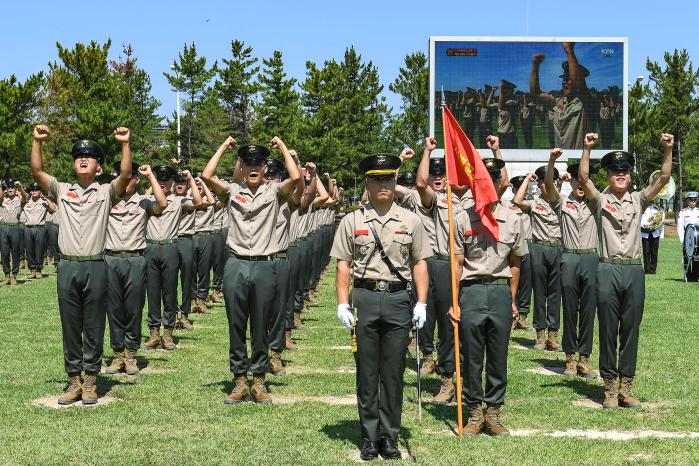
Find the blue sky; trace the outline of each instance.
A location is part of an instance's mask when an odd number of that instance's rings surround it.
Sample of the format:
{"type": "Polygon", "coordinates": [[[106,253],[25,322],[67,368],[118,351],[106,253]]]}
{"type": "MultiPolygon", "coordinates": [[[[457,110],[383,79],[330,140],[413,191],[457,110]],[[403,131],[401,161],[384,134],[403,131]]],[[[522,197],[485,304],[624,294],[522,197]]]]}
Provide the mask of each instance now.
{"type": "Polygon", "coordinates": [[[212,61],[230,55],[230,41],[236,37],[253,46],[256,56],[269,57],[275,49],[282,50],[289,75],[303,80],[306,60],[340,59],[347,46],[354,45],[361,54],[379,67],[389,105],[398,108],[400,100],[388,90],[388,85],[396,76],[406,53],[427,49],[429,35],[458,36],[556,36],[629,36],[629,76],[647,75],[645,68],[646,56],[660,61],[665,50],[685,47],[699,64],[699,36],[694,34],[699,3],[692,1],[666,1],[660,4],[646,0],[626,1],[595,0],[575,1],[529,0],[528,14],[526,0],[505,0],[490,2],[464,0],[439,2],[355,0],[349,2],[289,0],[168,2],[156,0],[105,2],[64,0],[60,2],[37,0],[29,3],[12,1],[3,2],[0,18],[0,77],[14,74],[23,79],[33,72],[47,68],[47,63],[56,59],[56,40],[69,47],[78,41],[113,39],[113,58],[117,58],[122,43],[132,43],[141,66],[150,73],[155,97],[162,101],[161,114],[171,114],[175,105],[175,98],[163,75],[186,42],[195,42],[200,52],[212,61]]]}

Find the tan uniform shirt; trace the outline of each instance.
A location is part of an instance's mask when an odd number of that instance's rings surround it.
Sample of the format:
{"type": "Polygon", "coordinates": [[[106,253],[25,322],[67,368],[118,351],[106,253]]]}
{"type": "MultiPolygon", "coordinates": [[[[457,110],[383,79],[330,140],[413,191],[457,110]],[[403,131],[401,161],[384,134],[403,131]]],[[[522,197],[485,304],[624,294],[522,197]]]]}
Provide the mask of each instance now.
{"type": "MultiPolygon", "coordinates": [[[[54,223],[54,215],[52,212],[48,211],[47,214],[45,221],[47,223],[54,223]]],[[[0,218],[0,224],[2,220],[0,218]]]]}
{"type": "MultiPolygon", "coordinates": [[[[442,192],[436,192],[433,198],[433,205],[431,209],[435,227],[435,237],[434,252],[443,255],[449,255],[449,234],[448,211],[448,198],[446,193],[442,192]]],[[[455,218],[461,210],[461,206],[458,199],[452,195],[452,211],[455,218]]],[[[456,235],[455,240],[456,243],[456,235]]]]}
{"type": "Polygon", "coordinates": [[[2,205],[5,211],[4,216],[4,222],[7,224],[20,224],[20,216],[22,212],[22,199],[21,195],[17,194],[11,198],[6,195],[3,199],[2,205]]]}
{"type": "MultiPolygon", "coordinates": [[[[156,241],[174,240],[178,235],[180,219],[187,205],[192,203],[184,196],[179,196],[171,193],[166,196],[168,205],[164,211],[158,216],[154,215],[149,217],[146,229],[146,239],[156,241]]],[[[155,200],[152,196],[148,199],[155,200]]]]}
{"type": "Polygon", "coordinates": [[[631,193],[626,192],[620,202],[613,193],[602,193],[596,192],[594,198],[587,201],[589,207],[596,219],[600,244],[600,257],[606,258],[629,259],[636,259],[641,257],[641,244],[640,227],[642,214],[651,201],[645,197],[645,190],[631,193]]]}
{"type": "MultiPolygon", "coordinates": [[[[208,207],[203,207],[196,210],[195,215],[195,230],[197,233],[202,232],[211,232],[214,228],[213,223],[215,211],[215,207],[213,205],[208,207]]],[[[205,202],[208,201],[207,196],[202,197],[205,202]]]]}
{"type": "Polygon", "coordinates": [[[286,202],[286,197],[281,194],[277,183],[260,185],[255,194],[244,184],[231,183],[227,185],[228,191],[227,203],[231,218],[231,223],[227,238],[227,246],[236,254],[242,256],[255,256],[270,255],[278,252],[278,247],[275,243],[275,237],[274,232],[281,203],[286,202]]]}
{"type": "Polygon", "coordinates": [[[484,277],[509,278],[512,276],[509,264],[509,256],[513,254],[521,257],[528,253],[527,245],[523,235],[520,217],[512,211],[498,203],[493,214],[498,224],[498,241],[494,240],[483,225],[475,208],[468,209],[459,214],[457,218],[458,243],[463,248],[464,262],[461,280],[466,280],[484,277]]]}
{"type": "Polygon", "coordinates": [[[146,226],[149,218],[153,213],[155,202],[135,192],[127,201],[122,200],[110,209],[105,249],[112,251],[123,251],[127,252],[144,250],[146,247],[146,226]]]}
{"type": "Polygon", "coordinates": [[[274,244],[276,244],[277,252],[284,251],[288,249],[290,238],[291,217],[293,212],[297,210],[297,206],[291,206],[289,202],[284,202],[280,207],[274,232],[274,244]]]}
{"type": "Polygon", "coordinates": [[[417,211],[416,201],[419,202],[419,193],[417,197],[413,194],[418,192],[414,189],[408,188],[403,188],[407,190],[407,191],[400,200],[395,199],[395,203],[401,207],[413,212],[417,211]]]}
{"type": "Polygon", "coordinates": [[[384,217],[380,217],[370,204],[343,217],[336,233],[330,255],[340,260],[351,262],[353,278],[392,281],[401,281],[393,275],[376,248],[373,235],[367,223],[371,221],[376,229],[386,254],[403,279],[410,281],[412,277],[412,264],[433,255],[419,218],[416,214],[400,207],[394,203],[384,217]]]}
{"type": "Polygon", "coordinates": [[[420,220],[425,231],[428,242],[432,251],[436,250],[436,234],[434,218],[431,209],[427,209],[423,207],[419,194],[417,190],[411,190],[410,196],[413,197],[412,204],[416,206],[415,212],[420,220]]]}
{"type": "Polygon", "coordinates": [[[561,239],[560,224],[558,217],[548,201],[542,198],[526,201],[530,208],[529,216],[530,216],[532,228],[532,239],[542,241],[552,241],[561,239]]]}
{"type": "Polygon", "coordinates": [[[118,201],[113,183],[100,185],[96,181],[84,189],[78,183],[72,184],[59,182],[53,177],[48,186],[48,194],[51,199],[56,199],[58,224],[59,228],[58,243],[60,252],[65,255],[76,256],[92,256],[102,254],[104,250],[109,214],[112,204],[118,201]]]}
{"type": "Polygon", "coordinates": [[[590,131],[588,120],[583,102],[578,96],[571,99],[565,97],[561,97],[556,99],[551,116],[553,125],[555,146],[564,149],[582,149],[584,144],[584,137],[586,133],[590,131]]]}
{"type": "Polygon", "coordinates": [[[299,239],[299,218],[300,206],[292,211],[289,221],[289,242],[292,243],[299,239]]]}
{"type": "Polygon", "coordinates": [[[214,213],[212,223],[212,228],[215,230],[219,230],[223,229],[224,219],[225,214],[228,210],[224,207],[218,208],[214,205],[214,213]]]}
{"type": "MultiPolygon", "coordinates": [[[[177,235],[186,237],[191,236],[195,233],[195,211],[184,210],[181,215],[178,227],[177,235]]],[[[188,202],[193,204],[193,198],[185,196],[179,196],[184,200],[188,202]]]]}
{"type": "Polygon", "coordinates": [[[50,213],[48,207],[48,203],[44,200],[34,201],[30,199],[23,207],[23,213],[25,220],[25,225],[30,226],[45,225],[47,218],[50,213]]]}
{"type": "Polygon", "coordinates": [[[587,204],[583,201],[576,200],[572,193],[567,197],[561,197],[552,206],[559,217],[563,247],[566,249],[588,249],[597,248],[597,228],[594,217],[587,204]]]}
{"type": "Polygon", "coordinates": [[[522,228],[525,241],[531,241],[532,237],[532,228],[531,219],[529,215],[523,211],[513,203],[509,200],[500,202],[506,207],[518,215],[522,224],[522,228]]]}

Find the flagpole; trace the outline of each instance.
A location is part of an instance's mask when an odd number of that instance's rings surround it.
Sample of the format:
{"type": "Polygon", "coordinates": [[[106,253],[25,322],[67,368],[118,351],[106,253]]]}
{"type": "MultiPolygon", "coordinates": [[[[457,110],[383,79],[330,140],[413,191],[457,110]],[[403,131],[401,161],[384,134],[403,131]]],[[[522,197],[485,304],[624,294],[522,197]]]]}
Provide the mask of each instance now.
{"type": "MultiPolygon", "coordinates": [[[[457,318],[460,319],[460,313],[458,305],[458,295],[457,278],[455,275],[455,258],[454,249],[455,245],[453,216],[452,195],[451,183],[449,171],[449,164],[445,163],[446,168],[447,184],[448,219],[449,231],[449,248],[451,287],[452,301],[452,311],[457,318]]],[[[462,384],[461,375],[460,351],[459,322],[452,322],[454,329],[454,343],[456,386],[457,410],[458,436],[463,436],[462,384]]],[[[446,134],[444,112],[445,102],[443,88],[442,89],[442,116],[445,156],[446,162],[446,134]]]]}

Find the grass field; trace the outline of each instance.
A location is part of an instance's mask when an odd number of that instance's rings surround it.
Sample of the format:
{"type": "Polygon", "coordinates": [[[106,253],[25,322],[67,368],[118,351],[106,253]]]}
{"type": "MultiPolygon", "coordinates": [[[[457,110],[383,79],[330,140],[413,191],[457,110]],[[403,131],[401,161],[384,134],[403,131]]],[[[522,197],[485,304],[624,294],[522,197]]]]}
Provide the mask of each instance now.
{"type": "MultiPolygon", "coordinates": [[[[177,332],[178,351],[139,352],[139,363],[150,370],[132,379],[121,376],[99,378],[98,394],[112,396],[118,401],[90,408],[76,407],[53,409],[32,404],[32,400],[62,392],[65,379],[54,273],[44,280],[0,289],[0,413],[0,464],[350,464],[357,460],[360,440],[356,407],[352,403],[354,377],[349,335],[336,321],[332,269],[324,276],[319,304],[305,314],[305,329],[296,332],[301,351],[284,353],[290,373],[287,377],[269,378],[269,387],[276,404],[227,406],[222,402],[232,385],[227,363],[228,341],[225,313],[217,306],[214,314],[196,318],[196,330],[177,332]]],[[[458,438],[450,431],[455,427],[456,406],[438,407],[425,402],[421,424],[417,420],[415,361],[410,360],[406,371],[403,422],[400,444],[406,460],[424,464],[629,464],[699,464],[699,438],[647,438],[624,441],[586,438],[582,435],[607,435],[614,430],[626,433],[649,431],[686,434],[699,431],[699,360],[696,349],[699,330],[699,284],[685,284],[681,279],[679,244],[674,238],[661,243],[659,273],[647,279],[646,305],[641,337],[636,393],[646,404],[644,409],[605,411],[578,404],[586,399],[602,399],[601,382],[534,373],[527,369],[562,367],[564,354],[521,349],[532,344],[534,333],[515,331],[511,342],[507,402],[503,410],[505,424],[517,434],[507,438],[458,438]]],[[[423,379],[424,401],[439,387],[436,375],[423,379]]],[[[110,363],[111,351],[105,344],[105,364],[110,363]]],[[[595,344],[594,367],[598,355],[595,344]]]]}

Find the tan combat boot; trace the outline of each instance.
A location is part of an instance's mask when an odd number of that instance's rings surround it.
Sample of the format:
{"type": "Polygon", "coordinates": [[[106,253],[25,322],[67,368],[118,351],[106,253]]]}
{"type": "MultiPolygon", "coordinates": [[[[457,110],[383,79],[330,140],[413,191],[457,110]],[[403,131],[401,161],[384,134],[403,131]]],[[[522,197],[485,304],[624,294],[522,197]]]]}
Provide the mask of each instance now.
{"type": "Polygon", "coordinates": [[[634,395],[631,390],[633,381],[633,377],[621,377],[620,384],[620,389],[618,395],[618,402],[620,407],[635,408],[641,408],[642,406],[641,402],[634,395]]]}
{"type": "Polygon", "coordinates": [[[515,324],[515,329],[525,330],[529,330],[531,328],[527,321],[527,316],[522,314],[520,314],[515,324]]]}
{"type": "Polygon", "coordinates": [[[114,352],[114,357],[111,364],[106,368],[105,372],[108,374],[115,374],[125,370],[124,351],[114,352]]]}
{"type": "Polygon", "coordinates": [[[568,376],[577,376],[577,365],[575,357],[575,353],[567,353],[566,356],[565,371],[564,369],[563,375],[568,376]]]}
{"type": "Polygon", "coordinates": [[[5,274],[5,280],[3,282],[4,285],[10,285],[11,283],[11,274],[5,274]]]}
{"type": "Polygon", "coordinates": [[[545,343],[545,349],[548,351],[561,351],[562,347],[557,340],[558,331],[549,329],[548,332],[548,337],[545,343]]]}
{"type": "Polygon", "coordinates": [[[589,365],[589,356],[581,354],[579,356],[579,360],[577,364],[577,372],[578,376],[585,378],[595,378],[598,376],[589,365]]]}
{"type": "Polygon", "coordinates": [[[182,329],[190,330],[194,328],[194,326],[188,318],[188,316],[184,314],[183,314],[177,319],[176,326],[177,328],[182,329]]]}
{"type": "Polygon", "coordinates": [[[294,311],[293,322],[294,327],[293,328],[298,330],[303,328],[303,325],[300,317],[301,313],[298,311],[294,311]]]}
{"type": "Polygon", "coordinates": [[[136,350],[126,350],[124,361],[125,371],[127,375],[135,375],[139,373],[139,369],[137,364],[136,355],[136,350]]]}
{"type": "Polygon", "coordinates": [[[250,389],[250,393],[253,399],[256,403],[267,404],[272,403],[272,399],[269,395],[265,386],[265,374],[257,374],[253,376],[253,381],[252,385],[250,389]]]}
{"type": "Polygon", "coordinates": [[[533,345],[533,349],[540,350],[544,350],[546,346],[546,343],[545,330],[537,330],[536,333],[536,342],[534,346],[533,345]]]}
{"type": "Polygon", "coordinates": [[[173,340],[173,328],[165,328],[163,334],[162,341],[162,345],[163,349],[170,351],[177,348],[173,340]]]}
{"type": "Polygon", "coordinates": [[[246,374],[240,374],[234,376],[234,385],[233,389],[229,395],[224,401],[224,403],[229,404],[237,404],[247,400],[250,395],[250,391],[247,380],[246,374]]]}
{"type": "Polygon", "coordinates": [[[603,409],[615,409],[619,407],[618,396],[618,387],[616,378],[606,378],[603,380],[605,388],[605,398],[602,404],[603,409]]]}
{"type": "Polygon", "coordinates": [[[291,330],[286,330],[285,333],[285,349],[288,350],[298,350],[299,348],[295,344],[293,341],[291,334],[291,330]]]}
{"type": "Polygon", "coordinates": [[[82,396],[82,382],[79,371],[74,373],[69,373],[69,382],[68,386],[62,395],[58,399],[58,405],[69,405],[74,403],[80,400],[82,396]]]}
{"type": "Polygon", "coordinates": [[[10,285],[17,285],[16,275],[15,277],[15,275],[11,275],[11,278],[10,285]]]}
{"type": "Polygon", "coordinates": [[[493,405],[488,405],[486,409],[485,416],[485,423],[484,430],[488,435],[495,436],[510,435],[509,430],[501,423],[500,416],[500,407],[493,405]]]}
{"type": "Polygon", "coordinates": [[[222,301],[221,292],[217,290],[215,290],[212,294],[210,299],[212,303],[221,303],[222,301]]]}
{"type": "Polygon", "coordinates": [[[21,260],[20,263],[20,269],[27,269],[28,267],[27,260],[21,260]]]}
{"type": "Polygon", "coordinates": [[[196,299],[198,300],[195,300],[195,306],[196,312],[203,314],[211,314],[211,312],[207,306],[205,301],[200,299],[196,299]]]}
{"type": "Polygon", "coordinates": [[[423,354],[423,359],[422,364],[420,370],[420,375],[425,376],[434,373],[435,367],[435,359],[431,353],[427,355],[423,354]]]}
{"type": "Polygon", "coordinates": [[[464,435],[474,435],[478,434],[483,430],[485,423],[482,406],[481,407],[481,403],[476,403],[472,404],[469,404],[469,416],[466,425],[463,430],[464,435]]]}
{"type": "Polygon", "coordinates": [[[161,348],[161,339],[160,334],[159,327],[150,327],[149,332],[149,337],[147,341],[141,345],[141,348],[147,350],[153,350],[161,348]]]}
{"type": "Polygon", "coordinates": [[[82,405],[89,405],[96,404],[98,400],[97,396],[96,387],[96,372],[86,372],[85,374],[82,393],[82,405]]]}
{"type": "Polygon", "coordinates": [[[281,353],[272,350],[270,360],[270,368],[272,375],[277,376],[284,376],[287,374],[281,360],[281,353]]]}
{"type": "Polygon", "coordinates": [[[35,278],[38,279],[42,279],[43,277],[42,273],[40,272],[42,271],[35,271],[35,278]]]}
{"type": "Polygon", "coordinates": [[[441,405],[445,405],[453,401],[455,396],[455,387],[452,378],[452,374],[442,375],[442,382],[439,393],[433,397],[432,402],[434,404],[441,405]]]}

